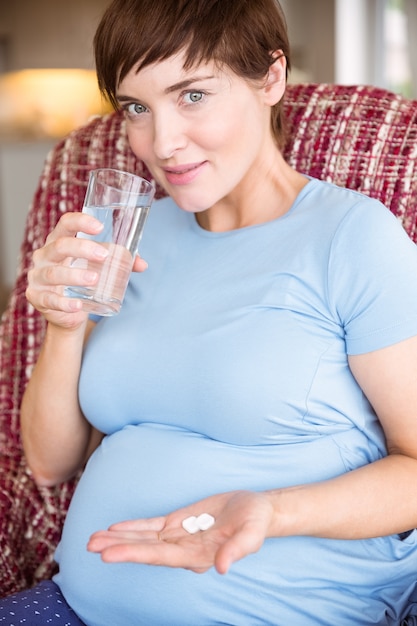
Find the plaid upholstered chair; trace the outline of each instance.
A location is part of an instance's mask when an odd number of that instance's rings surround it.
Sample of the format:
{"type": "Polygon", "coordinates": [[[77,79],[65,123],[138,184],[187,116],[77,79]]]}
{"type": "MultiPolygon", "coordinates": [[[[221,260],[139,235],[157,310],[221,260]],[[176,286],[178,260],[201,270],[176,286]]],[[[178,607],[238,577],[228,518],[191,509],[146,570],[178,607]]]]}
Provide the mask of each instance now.
{"type": "MultiPolygon", "coordinates": [[[[59,143],[48,157],[28,217],[16,284],[0,327],[0,596],[19,590],[52,575],[54,568],[53,555],[75,481],[53,488],[37,488],[23,459],[19,434],[19,407],[22,394],[36,359],[44,331],[44,321],[25,300],[26,277],[33,251],[40,246],[63,212],[81,210],[89,170],[98,167],[116,167],[149,176],[143,165],[137,161],[127,145],[123,121],[119,113],[97,118],[59,143]]],[[[382,201],[401,221],[410,237],[417,241],[417,103],[379,89],[368,87],[303,84],[288,86],[285,105],[288,122],[288,140],[284,150],[287,161],[301,172],[364,192],[382,201]]]]}

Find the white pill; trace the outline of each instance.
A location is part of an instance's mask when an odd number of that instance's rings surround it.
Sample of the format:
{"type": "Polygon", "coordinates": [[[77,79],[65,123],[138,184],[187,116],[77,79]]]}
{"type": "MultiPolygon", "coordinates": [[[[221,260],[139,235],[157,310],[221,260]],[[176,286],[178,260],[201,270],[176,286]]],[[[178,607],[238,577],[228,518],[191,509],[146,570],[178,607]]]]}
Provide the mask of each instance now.
{"type": "Polygon", "coordinates": [[[207,530],[214,525],[215,521],[215,518],[211,515],[207,513],[204,513],[197,517],[197,522],[199,529],[203,531],[207,530]]]}
{"type": "Polygon", "coordinates": [[[190,516],[182,521],[182,526],[188,533],[193,534],[199,531],[200,529],[200,525],[198,524],[197,517],[195,516],[190,516]]]}

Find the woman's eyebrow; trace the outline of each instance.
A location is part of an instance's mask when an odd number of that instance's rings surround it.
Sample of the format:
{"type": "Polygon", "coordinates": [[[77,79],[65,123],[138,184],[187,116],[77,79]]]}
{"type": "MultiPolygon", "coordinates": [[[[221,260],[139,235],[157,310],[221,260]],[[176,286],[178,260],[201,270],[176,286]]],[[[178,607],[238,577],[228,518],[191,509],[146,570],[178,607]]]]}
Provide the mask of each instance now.
{"type": "Polygon", "coordinates": [[[138,99],[137,98],[126,95],[116,94],[116,99],[120,102],[134,102],[138,99]]]}
{"type": "Polygon", "coordinates": [[[181,90],[188,87],[192,84],[200,81],[209,80],[215,78],[213,75],[209,75],[205,76],[195,76],[178,82],[166,88],[164,91],[167,94],[177,91],[181,90]]]}
{"type": "MultiPolygon", "coordinates": [[[[201,81],[214,79],[216,77],[212,75],[205,76],[196,76],[185,79],[167,87],[164,89],[164,93],[167,94],[182,90],[188,87],[194,83],[201,81]]],[[[120,102],[127,102],[137,101],[136,97],[125,95],[120,94],[116,94],[117,100],[120,102]]]]}

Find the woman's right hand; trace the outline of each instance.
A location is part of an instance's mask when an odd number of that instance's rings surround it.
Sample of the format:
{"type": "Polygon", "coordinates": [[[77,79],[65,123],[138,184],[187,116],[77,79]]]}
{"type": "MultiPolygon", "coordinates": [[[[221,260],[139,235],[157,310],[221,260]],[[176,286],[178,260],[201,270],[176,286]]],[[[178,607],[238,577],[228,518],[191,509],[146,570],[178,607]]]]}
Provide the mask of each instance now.
{"type": "Polygon", "coordinates": [[[90,240],[76,237],[77,232],[81,231],[87,234],[98,234],[103,227],[101,223],[93,217],[83,213],[76,212],[64,214],[46,240],[45,245],[33,254],[32,267],[28,273],[28,286],[26,292],[27,299],[45,318],[49,323],[67,329],[75,329],[86,324],[88,315],[82,308],[82,301],[64,295],[65,287],[69,285],[94,286],[98,279],[98,274],[85,269],[81,269],[71,266],[71,262],[76,258],[92,260],[96,263],[104,260],[108,254],[102,245],[90,240]]]}

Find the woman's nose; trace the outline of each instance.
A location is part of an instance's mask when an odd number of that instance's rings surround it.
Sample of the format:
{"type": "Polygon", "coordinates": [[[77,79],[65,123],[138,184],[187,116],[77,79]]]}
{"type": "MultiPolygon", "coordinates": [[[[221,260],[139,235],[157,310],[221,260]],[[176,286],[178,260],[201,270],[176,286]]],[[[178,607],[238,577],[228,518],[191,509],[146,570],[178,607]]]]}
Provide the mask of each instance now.
{"type": "Polygon", "coordinates": [[[175,152],[184,148],[187,141],[184,126],[182,122],[178,117],[168,116],[159,116],[154,123],[154,150],[158,159],[162,160],[166,160],[172,157],[175,152]]]}

